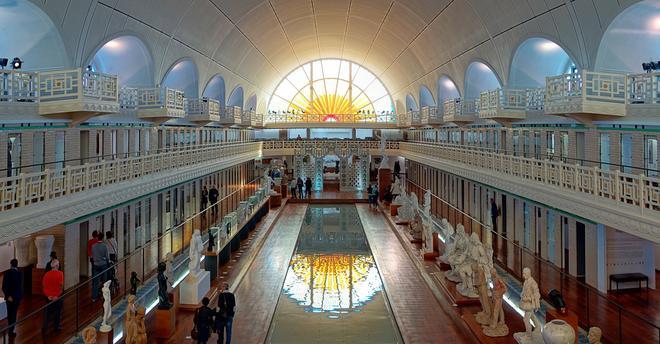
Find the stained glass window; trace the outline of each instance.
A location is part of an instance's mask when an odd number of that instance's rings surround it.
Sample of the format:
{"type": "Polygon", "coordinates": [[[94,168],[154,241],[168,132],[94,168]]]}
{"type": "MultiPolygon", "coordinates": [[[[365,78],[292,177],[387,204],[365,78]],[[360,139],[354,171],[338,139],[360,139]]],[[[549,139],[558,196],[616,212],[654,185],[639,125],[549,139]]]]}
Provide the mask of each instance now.
{"type": "Polygon", "coordinates": [[[307,63],[294,70],[282,80],[271,97],[265,122],[394,122],[393,111],[393,102],[387,90],[379,79],[367,69],[353,62],[337,59],[323,59],[307,63]]]}

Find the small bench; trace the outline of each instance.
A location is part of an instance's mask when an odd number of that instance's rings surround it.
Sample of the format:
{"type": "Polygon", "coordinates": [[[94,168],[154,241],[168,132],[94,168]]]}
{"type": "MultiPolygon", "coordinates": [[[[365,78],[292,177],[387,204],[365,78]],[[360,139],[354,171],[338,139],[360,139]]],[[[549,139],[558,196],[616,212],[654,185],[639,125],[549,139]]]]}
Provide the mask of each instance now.
{"type": "Polygon", "coordinates": [[[613,274],[609,276],[609,289],[612,290],[612,282],[616,282],[616,292],[619,292],[619,283],[634,282],[638,282],[638,288],[641,292],[642,288],[642,281],[644,281],[646,285],[645,286],[647,293],[647,302],[648,300],[648,276],[644,274],[640,273],[624,273],[622,274],[613,274]]]}

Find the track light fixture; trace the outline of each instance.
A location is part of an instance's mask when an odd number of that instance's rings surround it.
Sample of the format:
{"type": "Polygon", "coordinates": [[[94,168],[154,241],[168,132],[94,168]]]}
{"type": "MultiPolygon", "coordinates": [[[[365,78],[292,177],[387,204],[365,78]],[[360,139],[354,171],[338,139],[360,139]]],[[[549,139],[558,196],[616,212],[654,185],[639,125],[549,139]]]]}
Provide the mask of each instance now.
{"type": "Polygon", "coordinates": [[[0,58],[0,66],[3,70],[8,64],[8,58],[0,58]]]}
{"type": "Polygon", "coordinates": [[[15,57],[12,62],[12,68],[15,69],[21,69],[23,61],[20,58],[16,57],[15,57]]]}

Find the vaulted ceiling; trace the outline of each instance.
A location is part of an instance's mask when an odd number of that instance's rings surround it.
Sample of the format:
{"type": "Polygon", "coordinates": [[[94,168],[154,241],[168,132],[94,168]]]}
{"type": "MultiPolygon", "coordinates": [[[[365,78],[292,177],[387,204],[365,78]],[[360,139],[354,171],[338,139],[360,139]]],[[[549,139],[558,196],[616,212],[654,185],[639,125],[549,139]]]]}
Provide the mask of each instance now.
{"type": "Polygon", "coordinates": [[[162,76],[173,62],[182,57],[193,57],[200,70],[200,89],[216,72],[227,76],[228,86],[241,84],[251,93],[260,94],[260,104],[285,75],[300,64],[317,58],[336,57],[352,60],[365,66],[379,76],[390,91],[398,99],[423,83],[435,90],[435,82],[441,74],[450,75],[461,88],[463,74],[469,62],[478,59],[488,63],[505,83],[508,72],[508,65],[517,46],[524,38],[536,35],[550,38],[564,47],[582,67],[592,66],[602,33],[615,16],[637,0],[313,0],[71,0],[60,1],[30,0],[44,9],[61,28],[64,40],[75,64],[83,65],[102,41],[119,34],[137,32],[146,42],[153,53],[158,76],[162,76]]]}

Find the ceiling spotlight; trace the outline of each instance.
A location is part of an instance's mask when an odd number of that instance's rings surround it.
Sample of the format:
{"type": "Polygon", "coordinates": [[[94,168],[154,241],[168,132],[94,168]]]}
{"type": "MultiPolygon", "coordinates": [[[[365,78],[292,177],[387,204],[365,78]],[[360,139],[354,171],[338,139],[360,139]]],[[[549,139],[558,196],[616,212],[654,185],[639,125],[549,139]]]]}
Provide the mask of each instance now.
{"type": "Polygon", "coordinates": [[[12,62],[12,68],[15,69],[21,69],[23,61],[20,58],[16,57],[15,57],[12,62]]]}
{"type": "Polygon", "coordinates": [[[3,70],[8,64],[8,58],[0,58],[0,66],[3,70]]]}
{"type": "Polygon", "coordinates": [[[660,61],[652,61],[648,62],[642,63],[642,68],[645,72],[650,73],[653,71],[658,70],[660,70],[660,61]]]}

